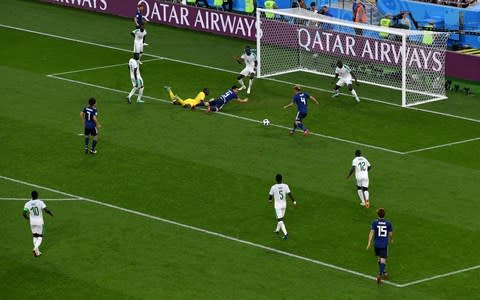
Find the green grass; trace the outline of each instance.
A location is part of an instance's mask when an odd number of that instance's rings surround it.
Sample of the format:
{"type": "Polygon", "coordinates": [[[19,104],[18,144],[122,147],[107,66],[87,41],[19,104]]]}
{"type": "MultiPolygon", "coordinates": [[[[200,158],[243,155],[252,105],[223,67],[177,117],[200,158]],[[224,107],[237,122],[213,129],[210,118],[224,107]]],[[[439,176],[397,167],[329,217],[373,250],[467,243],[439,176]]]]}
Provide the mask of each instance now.
{"type": "MultiPolygon", "coordinates": [[[[192,96],[206,85],[214,98],[234,84],[239,67],[230,57],[243,49],[244,41],[152,25],[148,29],[149,54],[233,71],[227,72],[164,59],[144,63],[142,70],[147,98],[145,105],[127,105],[124,98],[131,86],[126,65],[60,75],[73,82],[52,78],[48,74],[127,63],[130,53],[1,27],[2,40],[12,41],[0,46],[3,99],[0,103],[1,175],[170,220],[374,276],[377,268],[373,252],[364,250],[370,222],[375,218],[374,208],[385,207],[394,226],[395,243],[391,246],[388,268],[393,282],[401,284],[480,264],[477,256],[480,222],[478,215],[479,140],[411,154],[397,154],[384,150],[403,152],[480,137],[480,123],[366,100],[357,105],[351,97],[330,98],[331,79],[297,73],[275,78],[314,87],[305,90],[320,100],[320,106],[311,105],[306,125],[316,133],[384,148],[376,149],[314,135],[289,137],[285,128],[272,126],[267,128],[237,116],[259,121],[268,117],[275,125],[290,126],[296,111],[280,109],[292,99],[291,83],[256,79],[248,104],[233,103],[225,107],[225,114],[208,115],[200,111],[191,112],[161,101],[167,98],[162,86],[169,85],[182,97],[192,96]],[[281,172],[298,200],[299,208],[289,207],[285,219],[291,238],[285,242],[272,234],[275,224],[273,208],[267,203],[267,194],[276,173],[281,172]],[[372,209],[360,208],[352,180],[345,180],[356,148],[360,148],[374,166],[370,175],[372,209]],[[79,113],[91,95],[98,99],[99,119],[103,126],[96,156],[83,154],[79,113]]],[[[208,299],[473,299],[479,294],[479,269],[403,288],[384,284],[378,288],[374,281],[274,252],[85,201],[46,201],[56,217],[46,216],[47,231],[42,248],[45,255],[35,260],[31,255],[31,237],[27,223],[21,217],[23,201],[0,201],[3,223],[0,280],[2,299],[32,298],[59,299],[69,298],[208,299]]],[[[0,23],[129,50],[131,21],[28,1],[1,1],[0,23]]],[[[451,93],[448,100],[423,106],[419,108],[480,120],[480,97],[451,93]]],[[[33,187],[0,179],[0,197],[27,198],[33,187]]],[[[359,96],[391,102],[394,92],[365,85],[358,87],[359,96]]],[[[42,198],[65,198],[61,194],[38,188],[42,198]]]]}

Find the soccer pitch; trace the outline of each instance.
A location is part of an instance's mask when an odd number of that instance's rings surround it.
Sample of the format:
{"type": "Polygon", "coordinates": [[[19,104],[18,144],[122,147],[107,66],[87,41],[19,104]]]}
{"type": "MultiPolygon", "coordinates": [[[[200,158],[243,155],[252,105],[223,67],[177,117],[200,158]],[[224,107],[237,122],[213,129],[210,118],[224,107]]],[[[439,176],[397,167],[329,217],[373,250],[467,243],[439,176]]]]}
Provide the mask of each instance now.
{"type": "MultiPolygon", "coordinates": [[[[94,14],[28,1],[1,1],[0,6],[2,73],[3,98],[0,111],[3,129],[0,168],[0,208],[4,217],[0,277],[1,296],[6,299],[36,298],[241,299],[373,299],[476,299],[480,293],[479,224],[478,182],[480,166],[477,156],[480,144],[480,98],[451,92],[448,100],[408,109],[400,108],[398,93],[364,85],[356,88],[363,102],[356,104],[345,88],[340,98],[331,99],[332,79],[299,73],[255,81],[248,103],[229,104],[221,114],[207,114],[170,105],[162,86],[167,85],[185,99],[207,85],[215,98],[232,86],[241,67],[231,57],[240,54],[247,42],[149,24],[146,52],[141,70],[145,83],[145,105],[126,104],[125,97],[131,87],[127,66],[132,46],[130,20],[94,14]],[[389,247],[388,281],[378,287],[373,279],[378,269],[372,251],[365,251],[368,229],[378,207],[385,207],[394,228],[394,244],[389,247]],[[36,259],[31,256],[31,233],[20,212],[32,188],[38,191],[56,217],[45,216],[47,229],[42,247],[44,255],[36,259]],[[285,220],[290,238],[285,242],[272,233],[275,225],[274,210],[267,202],[268,191],[279,171],[298,200],[298,208],[288,207],[285,220]],[[359,148],[374,166],[370,175],[372,209],[359,207],[353,180],[345,180],[355,150],[359,148]],[[298,83],[321,102],[318,107],[311,103],[305,123],[312,133],[309,137],[287,135],[296,111],[281,109],[293,97],[292,85],[298,83]],[[97,155],[84,155],[79,114],[91,95],[97,98],[101,129],[97,155]],[[268,128],[260,124],[265,117],[274,123],[268,128]]],[[[469,85],[479,95],[480,87],[469,85]]]]}

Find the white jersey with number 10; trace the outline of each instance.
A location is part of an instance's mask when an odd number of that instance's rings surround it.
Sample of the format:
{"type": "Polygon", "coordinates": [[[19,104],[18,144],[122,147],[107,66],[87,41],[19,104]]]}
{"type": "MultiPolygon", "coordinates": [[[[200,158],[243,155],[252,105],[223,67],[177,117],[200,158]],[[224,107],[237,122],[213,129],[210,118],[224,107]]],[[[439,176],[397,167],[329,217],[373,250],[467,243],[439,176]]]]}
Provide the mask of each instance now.
{"type": "Polygon", "coordinates": [[[280,184],[276,184],[271,187],[269,195],[273,196],[274,198],[274,205],[276,209],[278,208],[282,208],[286,207],[286,198],[288,193],[289,195],[290,191],[289,186],[286,184],[282,183],[280,184]]]}
{"type": "Polygon", "coordinates": [[[35,200],[31,200],[29,201],[25,204],[24,209],[29,211],[29,217],[31,226],[32,225],[42,225],[44,224],[43,217],[43,209],[47,208],[46,207],[46,205],[42,200],[36,199],[35,200]]]}

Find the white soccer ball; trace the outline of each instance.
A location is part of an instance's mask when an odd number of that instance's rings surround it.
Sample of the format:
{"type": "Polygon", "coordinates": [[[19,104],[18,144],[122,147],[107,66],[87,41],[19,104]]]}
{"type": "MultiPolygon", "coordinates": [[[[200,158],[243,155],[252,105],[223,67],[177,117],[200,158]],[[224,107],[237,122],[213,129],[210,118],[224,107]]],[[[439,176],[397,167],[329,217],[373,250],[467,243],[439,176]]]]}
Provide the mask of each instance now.
{"type": "Polygon", "coordinates": [[[269,126],[271,124],[269,119],[265,119],[262,121],[264,126],[269,126]]]}

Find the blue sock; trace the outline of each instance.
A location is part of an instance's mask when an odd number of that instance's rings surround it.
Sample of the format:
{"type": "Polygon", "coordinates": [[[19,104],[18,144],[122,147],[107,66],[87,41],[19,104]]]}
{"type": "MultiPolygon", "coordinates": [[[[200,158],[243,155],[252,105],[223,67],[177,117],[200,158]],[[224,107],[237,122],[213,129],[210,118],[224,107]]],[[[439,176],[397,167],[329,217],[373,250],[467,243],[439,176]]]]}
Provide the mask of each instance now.
{"type": "Polygon", "coordinates": [[[85,149],[88,149],[89,141],[89,137],[85,137],[85,149]]]}
{"type": "Polygon", "coordinates": [[[92,151],[94,151],[96,147],[97,143],[97,141],[95,140],[93,140],[92,145],[92,151]]]}
{"type": "Polygon", "coordinates": [[[295,131],[297,127],[296,123],[294,123],[293,126],[292,130],[290,131],[294,132],[295,131]]]}
{"type": "Polygon", "coordinates": [[[383,275],[385,271],[385,263],[379,263],[380,267],[380,275],[383,275]]]}
{"type": "Polygon", "coordinates": [[[305,129],[303,123],[299,123],[297,127],[301,129],[303,132],[305,129]]]}

